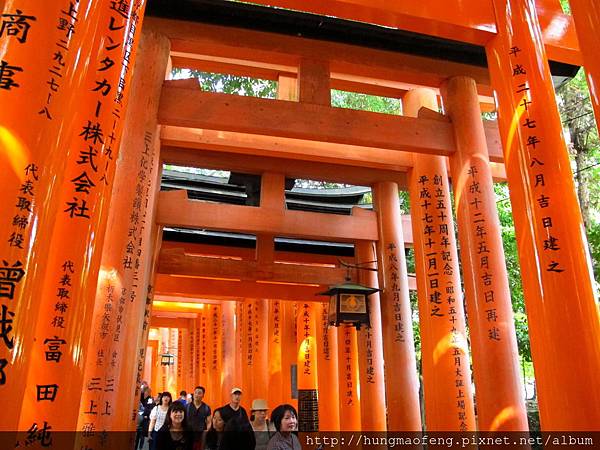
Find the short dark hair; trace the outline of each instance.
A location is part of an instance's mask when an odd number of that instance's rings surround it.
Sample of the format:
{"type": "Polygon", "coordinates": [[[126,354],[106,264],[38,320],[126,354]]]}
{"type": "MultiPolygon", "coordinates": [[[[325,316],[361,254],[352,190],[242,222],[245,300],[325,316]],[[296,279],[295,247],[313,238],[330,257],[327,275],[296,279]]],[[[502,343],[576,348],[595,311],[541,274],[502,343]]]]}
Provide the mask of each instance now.
{"type": "Polygon", "coordinates": [[[277,431],[280,431],[281,427],[281,423],[285,413],[289,411],[293,416],[297,418],[298,416],[296,409],[292,405],[288,404],[283,404],[278,406],[272,411],[271,415],[271,419],[277,431]]]}
{"type": "Polygon", "coordinates": [[[164,426],[166,426],[168,430],[172,427],[171,413],[175,411],[182,411],[184,414],[184,418],[182,424],[183,429],[186,430],[187,428],[187,416],[186,407],[180,402],[173,402],[169,407],[165,420],[164,426]]]}
{"type": "Polygon", "coordinates": [[[162,402],[163,397],[168,397],[169,399],[169,406],[172,402],[172,396],[169,391],[164,391],[166,392],[161,393],[159,399],[159,405],[163,403],[162,402]]]}
{"type": "Polygon", "coordinates": [[[183,391],[180,391],[179,395],[182,396],[187,396],[187,392],[185,390],[181,390],[183,391]]]}
{"type": "Polygon", "coordinates": [[[203,393],[207,392],[206,391],[204,387],[202,386],[196,386],[194,389],[194,391],[198,389],[202,390],[203,393]]]}

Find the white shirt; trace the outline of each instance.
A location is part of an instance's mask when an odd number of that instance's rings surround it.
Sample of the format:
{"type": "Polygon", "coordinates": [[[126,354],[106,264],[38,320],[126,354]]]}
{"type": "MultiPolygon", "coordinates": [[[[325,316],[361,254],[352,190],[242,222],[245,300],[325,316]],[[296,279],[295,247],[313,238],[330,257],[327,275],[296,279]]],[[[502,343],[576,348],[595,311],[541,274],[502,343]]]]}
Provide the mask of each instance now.
{"type": "Polygon", "coordinates": [[[150,420],[155,419],[156,419],[155,425],[154,426],[154,430],[158,432],[163,425],[165,421],[168,409],[163,411],[161,407],[159,406],[155,406],[152,410],[150,414],[150,420]]]}

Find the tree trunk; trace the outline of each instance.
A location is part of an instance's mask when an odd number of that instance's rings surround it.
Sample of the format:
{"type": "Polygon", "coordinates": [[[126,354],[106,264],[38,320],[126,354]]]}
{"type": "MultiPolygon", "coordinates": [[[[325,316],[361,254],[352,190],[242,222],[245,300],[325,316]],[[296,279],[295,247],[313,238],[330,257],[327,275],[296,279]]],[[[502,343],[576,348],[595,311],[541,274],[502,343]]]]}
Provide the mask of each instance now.
{"type": "Polygon", "coordinates": [[[577,184],[577,194],[586,231],[589,230],[590,223],[590,202],[588,185],[587,184],[588,180],[585,172],[586,162],[586,157],[587,150],[583,142],[584,138],[579,129],[574,128],[570,130],[572,139],[573,147],[575,154],[575,180],[577,184]]]}

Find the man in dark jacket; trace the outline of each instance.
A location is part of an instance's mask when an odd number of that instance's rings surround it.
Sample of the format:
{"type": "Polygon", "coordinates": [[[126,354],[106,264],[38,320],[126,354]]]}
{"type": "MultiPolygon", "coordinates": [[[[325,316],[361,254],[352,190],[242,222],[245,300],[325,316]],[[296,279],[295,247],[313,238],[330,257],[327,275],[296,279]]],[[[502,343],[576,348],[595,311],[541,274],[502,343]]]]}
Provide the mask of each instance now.
{"type": "Polygon", "coordinates": [[[231,400],[229,404],[220,408],[222,418],[225,422],[225,433],[223,450],[253,450],[256,443],[254,433],[252,428],[246,411],[241,405],[242,389],[235,387],[231,391],[231,400]]]}
{"type": "Polygon", "coordinates": [[[202,401],[205,394],[205,388],[202,386],[198,386],[194,389],[193,396],[193,400],[187,405],[186,409],[187,429],[193,433],[194,439],[194,449],[200,450],[204,431],[207,430],[209,421],[211,416],[211,407],[202,401]]]}

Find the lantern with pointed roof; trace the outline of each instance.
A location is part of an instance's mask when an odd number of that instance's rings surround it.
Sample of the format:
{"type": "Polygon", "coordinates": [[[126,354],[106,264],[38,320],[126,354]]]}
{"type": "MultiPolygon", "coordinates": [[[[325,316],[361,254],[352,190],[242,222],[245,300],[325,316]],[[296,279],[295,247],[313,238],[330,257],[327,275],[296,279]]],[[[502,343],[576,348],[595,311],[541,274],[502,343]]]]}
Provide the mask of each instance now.
{"type": "Polygon", "coordinates": [[[160,355],[161,361],[161,365],[164,366],[169,366],[174,365],[175,361],[175,356],[171,354],[166,353],[160,355]]]}
{"type": "Polygon", "coordinates": [[[369,309],[368,297],[374,293],[379,292],[379,289],[364,286],[357,284],[347,282],[342,284],[331,286],[329,290],[317,295],[327,295],[330,297],[328,319],[329,324],[337,327],[342,323],[346,323],[354,325],[359,330],[363,324],[368,328],[370,327],[369,309]]]}
{"type": "Polygon", "coordinates": [[[169,350],[166,346],[163,351],[163,353],[159,354],[161,366],[170,366],[175,364],[175,355],[169,351],[169,350]]]}

